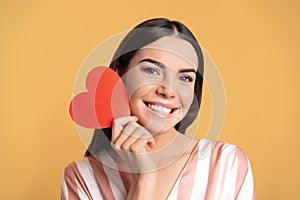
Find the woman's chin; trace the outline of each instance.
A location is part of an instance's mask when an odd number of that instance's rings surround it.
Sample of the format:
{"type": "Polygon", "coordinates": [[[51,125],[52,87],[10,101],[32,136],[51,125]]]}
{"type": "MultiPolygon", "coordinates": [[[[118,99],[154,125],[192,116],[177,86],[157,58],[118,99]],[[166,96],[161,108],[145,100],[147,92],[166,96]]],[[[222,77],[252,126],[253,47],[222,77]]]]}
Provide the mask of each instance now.
{"type": "Polygon", "coordinates": [[[150,121],[152,122],[146,123],[148,124],[142,125],[153,135],[155,135],[159,133],[164,133],[173,130],[176,123],[173,123],[168,120],[160,119],[154,119],[150,121]]]}

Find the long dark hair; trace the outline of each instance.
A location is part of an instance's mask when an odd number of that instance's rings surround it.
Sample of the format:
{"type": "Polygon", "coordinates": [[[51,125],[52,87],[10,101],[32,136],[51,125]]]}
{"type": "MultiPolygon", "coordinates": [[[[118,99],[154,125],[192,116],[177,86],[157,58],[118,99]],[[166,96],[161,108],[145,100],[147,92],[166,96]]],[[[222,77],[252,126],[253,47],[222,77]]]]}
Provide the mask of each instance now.
{"type": "MultiPolygon", "coordinates": [[[[165,18],[155,18],[143,22],[132,29],[125,37],[120,44],[114,55],[111,63],[109,67],[116,71],[121,76],[125,74],[130,61],[138,50],[151,43],[163,37],[170,36],[174,36],[189,42],[193,46],[198,58],[198,68],[196,76],[193,101],[186,115],[180,122],[175,125],[175,129],[184,135],[186,129],[196,118],[200,108],[202,92],[204,65],[202,51],[196,39],[190,30],[182,23],[177,21],[171,21],[165,18]]],[[[92,141],[85,155],[87,156],[103,149],[110,148],[111,132],[111,128],[105,129],[95,129],[92,141]]]]}

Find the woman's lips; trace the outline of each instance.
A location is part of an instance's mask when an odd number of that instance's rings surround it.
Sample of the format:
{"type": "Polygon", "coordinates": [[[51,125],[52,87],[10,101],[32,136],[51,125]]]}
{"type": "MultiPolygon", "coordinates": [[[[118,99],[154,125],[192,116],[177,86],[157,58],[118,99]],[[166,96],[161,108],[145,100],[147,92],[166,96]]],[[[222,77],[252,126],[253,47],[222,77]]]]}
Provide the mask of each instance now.
{"type": "Polygon", "coordinates": [[[151,112],[160,117],[167,118],[167,117],[171,117],[173,114],[173,113],[179,108],[175,106],[170,104],[166,104],[161,102],[157,102],[151,101],[152,102],[147,101],[149,102],[144,102],[145,104],[151,112]]]}

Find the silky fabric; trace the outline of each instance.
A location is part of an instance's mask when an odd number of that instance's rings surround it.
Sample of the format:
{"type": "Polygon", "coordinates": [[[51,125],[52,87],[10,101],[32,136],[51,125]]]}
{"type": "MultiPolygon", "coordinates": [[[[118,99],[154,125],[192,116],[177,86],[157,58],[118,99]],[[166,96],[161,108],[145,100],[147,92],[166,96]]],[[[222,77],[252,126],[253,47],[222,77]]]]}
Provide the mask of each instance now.
{"type": "MultiPolygon", "coordinates": [[[[253,179],[250,163],[246,155],[242,149],[234,145],[222,142],[206,139],[200,139],[194,149],[176,181],[169,193],[167,200],[231,200],[235,199],[240,200],[254,200],[255,198],[253,179]]],[[[125,200],[129,191],[131,182],[131,177],[128,173],[116,170],[101,163],[98,159],[93,156],[89,156],[77,161],[70,163],[66,168],[63,175],[61,187],[61,199],[68,200],[86,199],[87,200],[125,200]]],[[[109,156],[106,152],[102,152],[96,156],[102,157],[109,156]]],[[[112,167],[117,169],[117,166],[112,167]]]]}

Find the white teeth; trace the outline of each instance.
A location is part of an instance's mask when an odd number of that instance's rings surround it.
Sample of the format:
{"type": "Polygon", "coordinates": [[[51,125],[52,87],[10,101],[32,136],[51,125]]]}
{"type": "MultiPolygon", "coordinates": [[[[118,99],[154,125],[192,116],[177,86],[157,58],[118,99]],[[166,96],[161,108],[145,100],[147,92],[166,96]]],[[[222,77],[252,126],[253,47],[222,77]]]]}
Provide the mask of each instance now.
{"type": "Polygon", "coordinates": [[[163,114],[170,114],[170,113],[172,109],[170,108],[165,107],[158,105],[148,104],[148,107],[153,110],[159,112],[163,114]]]}

